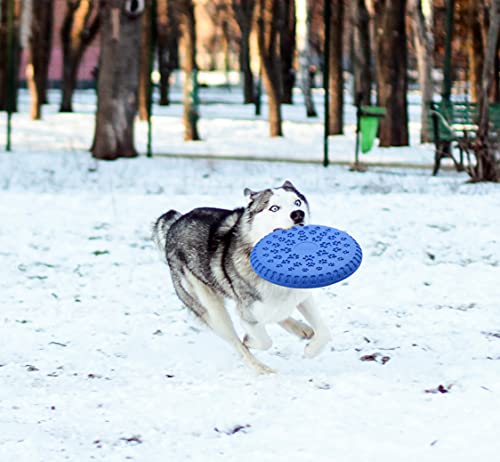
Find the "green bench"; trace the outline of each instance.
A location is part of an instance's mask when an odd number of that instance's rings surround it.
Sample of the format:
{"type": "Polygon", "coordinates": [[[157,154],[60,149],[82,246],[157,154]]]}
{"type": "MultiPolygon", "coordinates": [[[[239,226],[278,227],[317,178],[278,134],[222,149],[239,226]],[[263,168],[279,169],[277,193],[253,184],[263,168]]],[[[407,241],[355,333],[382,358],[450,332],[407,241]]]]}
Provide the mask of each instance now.
{"type": "MultiPolygon", "coordinates": [[[[440,102],[431,102],[427,103],[429,109],[428,114],[427,129],[431,140],[435,145],[435,158],[434,162],[433,175],[438,173],[443,158],[450,158],[458,171],[464,170],[464,151],[468,156],[477,133],[479,117],[479,108],[477,103],[467,102],[458,102],[442,101],[440,102]],[[459,151],[459,157],[457,160],[453,153],[453,147],[457,147],[459,151]]],[[[500,103],[490,103],[489,108],[489,113],[490,123],[496,132],[500,131],[500,103]]]]}

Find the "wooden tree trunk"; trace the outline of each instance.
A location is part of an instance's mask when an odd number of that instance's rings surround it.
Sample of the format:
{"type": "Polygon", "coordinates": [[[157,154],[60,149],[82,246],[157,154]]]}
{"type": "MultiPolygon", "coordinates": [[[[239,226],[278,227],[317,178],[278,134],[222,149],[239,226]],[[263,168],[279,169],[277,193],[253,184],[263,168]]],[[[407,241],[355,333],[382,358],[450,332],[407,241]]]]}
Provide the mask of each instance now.
{"type": "Polygon", "coordinates": [[[179,31],[178,20],[172,5],[172,0],[157,0],[157,16],[158,64],[160,75],[159,89],[160,91],[160,105],[170,105],[170,99],[169,94],[170,90],[170,78],[173,71],[179,67],[178,61],[178,41],[179,31]]]}
{"type": "Polygon", "coordinates": [[[326,0],[331,2],[331,43],[329,57],[329,84],[330,100],[329,135],[343,134],[343,90],[344,84],[342,60],[343,54],[343,19],[344,13],[343,0],[326,0]]]}
{"type": "Polygon", "coordinates": [[[409,8],[413,29],[414,41],[417,58],[419,85],[422,96],[421,115],[421,134],[420,139],[423,144],[430,141],[428,126],[429,120],[429,110],[428,103],[433,99],[433,85],[432,76],[434,43],[432,31],[432,26],[433,22],[432,15],[432,5],[431,0],[410,0],[409,8]]]}
{"type": "Polygon", "coordinates": [[[194,8],[192,0],[183,0],[180,12],[180,27],[184,43],[184,61],[183,66],[184,74],[183,105],[184,139],[194,141],[200,139],[197,127],[197,123],[199,118],[197,96],[197,75],[196,52],[196,26],[194,12],[194,8]]]}
{"type": "Polygon", "coordinates": [[[146,2],[146,5],[141,19],[142,23],[141,41],[140,64],[138,99],[138,109],[139,119],[142,121],[147,121],[149,117],[149,113],[150,109],[149,100],[151,88],[151,73],[152,55],[151,51],[152,41],[152,29],[151,25],[152,15],[152,3],[151,0],[146,2]]]}
{"type": "Polygon", "coordinates": [[[296,0],[297,24],[297,46],[301,88],[303,94],[307,117],[316,117],[317,114],[312,97],[311,86],[311,74],[310,69],[312,65],[311,54],[310,37],[312,18],[312,0],[296,0]]]}
{"type": "Polygon", "coordinates": [[[96,2],[93,0],[68,0],[66,13],[61,30],[61,39],[63,51],[62,88],[62,96],[60,108],[60,112],[72,112],[72,100],[74,91],[76,87],[79,67],[84,53],[87,48],[95,37],[99,29],[100,16],[96,11],[96,2]]]}
{"type": "MultiPolygon", "coordinates": [[[[7,62],[7,1],[3,0],[0,3],[0,110],[6,110],[8,98],[7,93],[8,84],[7,79],[8,75],[7,62]]],[[[10,96],[11,108],[13,112],[17,111],[18,79],[21,49],[20,42],[20,20],[22,8],[22,0],[15,0],[14,5],[14,12],[13,17],[14,21],[13,34],[14,39],[13,48],[14,72],[14,94],[10,96]]]]}
{"type": "Polygon", "coordinates": [[[282,0],[284,9],[284,26],[281,28],[282,32],[280,42],[281,72],[282,86],[281,103],[288,104],[293,104],[293,90],[295,82],[295,70],[293,65],[296,46],[296,40],[295,29],[296,27],[295,0],[282,0]]]}
{"type": "Polygon", "coordinates": [[[484,51],[482,31],[482,23],[481,25],[479,10],[481,1],[475,0],[468,0],[467,23],[468,23],[467,36],[467,50],[469,65],[469,76],[471,101],[477,102],[481,91],[482,81],[482,75],[484,56],[484,51]]]}
{"type": "Polygon", "coordinates": [[[92,155],[97,159],[112,160],[122,157],[134,157],[138,155],[134,145],[134,119],[137,112],[137,98],[139,71],[141,32],[141,16],[143,3],[133,0],[101,0],[100,7],[101,35],[101,53],[99,61],[98,92],[98,99],[94,142],[92,148],[92,155]]]}
{"type": "Polygon", "coordinates": [[[354,0],[351,4],[351,14],[353,41],[352,51],[353,63],[354,85],[354,96],[358,103],[362,105],[371,105],[371,89],[372,81],[371,58],[369,21],[369,15],[366,7],[365,0],[354,0]]]}
{"type": "Polygon", "coordinates": [[[279,40],[280,34],[279,29],[282,11],[281,0],[258,0],[257,12],[258,39],[261,67],[263,79],[268,99],[270,132],[270,137],[279,136],[283,136],[282,127],[281,104],[281,71],[279,47],[279,40]]]}
{"type": "Polygon", "coordinates": [[[41,119],[41,106],[47,99],[46,95],[51,46],[51,32],[53,21],[53,0],[36,0],[25,3],[24,7],[31,8],[31,24],[28,45],[28,56],[26,68],[26,77],[31,99],[31,119],[36,120],[41,119]]]}
{"type": "Polygon", "coordinates": [[[387,111],[385,117],[381,119],[379,137],[381,146],[408,146],[407,86],[407,53],[405,21],[406,0],[375,0],[376,58],[376,72],[378,91],[379,105],[385,107],[387,111]]]}
{"type": "MultiPolygon", "coordinates": [[[[498,51],[495,56],[493,80],[490,91],[490,101],[496,103],[500,102],[500,57],[498,51]]],[[[497,50],[499,49],[500,42],[497,42],[497,50]]]]}
{"type": "Polygon", "coordinates": [[[498,52],[497,46],[500,29],[500,0],[492,0],[492,5],[490,11],[490,22],[487,39],[487,45],[481,81],[482,83],[479,96],[479,107],[480,115],[478,135],[474,143],[474,152],[476,159],[476,165],[469,169],[469,173],[473,181],[489,181],[496,182],[500,181],[500,164],[496,157],[498,149],[498,139],[495,147],[489,136],[489,104],[488,97],[493,80],[494,65],[495,57],[498,52]]]}
{"type": "Polygon", "coordinates": [[[250,35],[252,27],[253,14],[255,5],[255,0],[232,0],[232,5],[235,17],[239,27],[241,35],[240,46],[240,69],[243,74],[243,88],[244,104],[251,104],[255,102],[254,87],[254,79],[250,64],[250,35]]]}

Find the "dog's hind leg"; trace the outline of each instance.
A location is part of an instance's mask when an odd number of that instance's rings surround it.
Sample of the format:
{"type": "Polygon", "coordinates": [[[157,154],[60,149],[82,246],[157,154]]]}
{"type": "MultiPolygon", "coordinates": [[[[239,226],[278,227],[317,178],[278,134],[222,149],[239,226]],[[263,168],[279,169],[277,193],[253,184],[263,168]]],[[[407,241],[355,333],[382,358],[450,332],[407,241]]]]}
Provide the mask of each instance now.
{"type": "Polygon", "coordinates": [[[283,321],[279,322],[279,325],[288,332],[302,339],[309,339],[313,337],[314,333],[313,329],[307,324],[303,322],[290,317],[283,321]]]}
{"type": "Polygon", "coordinates": [[[224,305],[224,299],[205,284],[188,272],[185,281],[190,285],[190,296],[197,306],[195,312],[199,312],[201,307],[204,309],[201,318],[217,335],[231,344],[240,355],[244,361],[254,369],[257,373],[262,374],[274,373],[275,371],[258,360],[240,340],[235,330],[231,319],[224,305]]]}

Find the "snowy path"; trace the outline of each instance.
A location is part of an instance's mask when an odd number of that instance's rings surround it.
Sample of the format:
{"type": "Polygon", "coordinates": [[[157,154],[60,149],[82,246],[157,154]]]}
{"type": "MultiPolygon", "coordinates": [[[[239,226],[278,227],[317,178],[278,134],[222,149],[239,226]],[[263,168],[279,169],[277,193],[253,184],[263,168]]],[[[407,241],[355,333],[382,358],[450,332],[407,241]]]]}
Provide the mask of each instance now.
{"type": "Polygon", "coordinates": [[[499,451],[500,405],[500,187],[493,185],[466,185],[466,176],[449,173],[432,179],[427,172],[377,169],[358,175],[338,167],[325,170],[321,166],[170,159],[140,159],[95,165],[85,152],[0,155],[0,258],[0,460],[5,462],[114,461],[304,461],[369,462],[497,460],[499,451]],[[280,372],[272,377],[255,377],[225,343],[194,322],[173,294],[167,270],[149,240],[149,224],[169,207],[184,211],[199,205],[233,207],[242,204],[245,185],[255,189],[278,185],[288,177],[310,197],[314,222],[345,229],[361,243],[365,258],[359,271],[345,282],[318,291],[318,299],[334,336],[330,348],[313,361],[302,358],[303,344],[277,328],[269,329],[275,343],[271,350],[256,355],[280,372]]]}

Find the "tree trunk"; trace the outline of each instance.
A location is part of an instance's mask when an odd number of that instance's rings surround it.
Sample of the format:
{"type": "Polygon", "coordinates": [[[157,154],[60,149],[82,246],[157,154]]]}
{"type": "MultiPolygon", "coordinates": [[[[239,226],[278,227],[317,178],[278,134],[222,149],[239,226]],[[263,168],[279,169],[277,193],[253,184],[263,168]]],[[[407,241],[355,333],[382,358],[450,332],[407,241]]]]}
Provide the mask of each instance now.
{"type": "Polygon", "coordinates": [[[99,29],[100,16],[96,11],[95,7],[96,3],[94,0],[68,0],[66,13],[61,30],[61,39],[63,51],[62,88],[62,98],[60,108],[60,112],[72,112],[72,100],[74,91],[76,87],[79,67],[84,53],[87,48],[95,37],[99,29]]]}
{"type": "Polygon", "coordinates": [[[160,105],[170,105],[170,99],[169,94],[170,90],[170,78],[173,71],[179,67],[178,50],[178,41],[179,31],[178,20],[172,6],[172,0],[157,0],[157,22],[158,44],[158,62],[160,77],[159,89],[160,91],[160,105]]]}
{"type": "Polygon", "coordinates": [[[499,46],[500,42],[497,42],[497,52],[495,56],[494,69],[493,76],[493,80],[490,91],[490,102],[496,103],[500,102],[500,80],[499,76],[500,72],[500,57],[498,51],[499,46]]]}
{"type": "Polygon", "coordinates": [[[376,56],[376,71],[378,91],[379,105],[386,108],[386,115],[381,120],[379,137],[381,146],[408,146],[407,86],[407,52],[405,22],[405,14],[406,0],[375,0],[376,56]]]}
{"type": "MultiPolygon", "coordinates": [[[[6,110],[8,101],[7,90],[9,86],[7,80],[8,76],[7,59],[7,18],[8,6],[7,1],[3,0],[0,3],[0,110],[6,110]]],[[[20,21],[22,8],[22,4],[21,0],[14,0],[14,11],[13,18],[14,22],[13,31],[13,52],[14,80],[13,84],[14,94],[10,96],[11,108],[13,112],[17,111],[18,79],[21,52],[20,35],[20,21]]]]}
{"type": "Polygon", "coordinates": [[[250,64],[250,36],[252,25],[255,4],[255,0],[232,0],[232,5],[235,17],[239,27],[241,35],[240,46],[240,69],[243,74],[243,82],[244,104],[251,104],[255,102],[254,87],[254,79],[250,64]]]}
{"type": "Polygon", "coordinates": [[[140,17],[145,3],[135,0],[101,0],[100,7],[101,35],[101,52],[99,62],[98,89],[98,99],[94,142],[92,148],[92,154],[96,159],[112,160],[122,157],[134,157],[138,155],[134,145],[134,119],[137,112],[137,98],[139,71],[141,32],[141,22],[140,17]]]}
{"type": "Polygon", "coordinates": [[[311,16],[312,8],[311,4],[312,0],[296,0],[297,24],[297,45],[301,87],[303,94],[307,117],[316,117],[317,114],[312,97],[311,86],[311,74],[312,63],[311,56],[310,35],[312,18],[311,16]]]}
{"type": "Polygon", "coordinates": [[[425,143],[430,141],[430,137],[428,128],[429,120],[429,110],[428,103],[432,101],[433,95],[433,84],[432,79],[433,57],[434,43],[432,29],[433,20],[432,15],[432,4],[431,0],[411,0],[409,7],[413,30],[414,42],[417,58],[419,85],[422,97],[421,126],[421,143],[425,143]]]}
{"type": "Polygon", "coordinates": [[[295,70],[293,65],[296,46],[296,40],[295,29],[296,25],[295,4],[295,0],[282,0],[284,9],[284,24],[282,28],[280,43],[281,71],[282,85],[281,103],[288,104],[293,104],[293,90],[295,83],[295,70]]]}
{"type": "Polygon", "coordinates": [[[330,101],[329,110],[330,114],[329,121],[329,135],[343,134],[343,89],[344,85],[342,60],[343,56],[343,21],[344,11],[343,0],[324,0],[331,1],[331,41],[329,57],[329,83],[330,101]]]}
{"type": "Polygon", "coordinates": [[[197,124],[199,117],[197,95],[197,75],[196,52],[196,26],[194,12],[194,8],[192,0],[183,0],[180,12],[180,27],[184,43],[184,61],[183,65],[184,75],[183,102],[184,109],[183,114],[184,130],[184,139],[194,141],[201,139],[198,133],[197,124]]]}
{"type": "Polygon", "coordinates": [[[280,33],[279,28],[282,23],[281,17],[283,9],[281,4],[281,0],[258,0],[257,9],[258,42],[262,74],[264,84],[268,97],[270,136],[283,136],[282,128],[281,105],[281,70],[279,48],[279,43],[280,33]]]}
{"type": "Polygon", "coordinates": [[[151,88],[151,73],[152,55],[151,51],[152,41],[152,29],[151,25],[152,15],[152,4],[151,0],[146,2],[144,12],[141,18],[142,23],[140,62],[138,100],[138,109],[139,119],[142,121],[147,121],[149,117],[149,113],[150,109],[149,100],[151,88]]]}
{"type": "Polygon", "coordinates": [[[28,49],[28,56],[26,68],[26,77],[31,99],[31,119],[36,120],[41,119],[41,106],[47,99],[46,95],[51,46],[51,32],[53,21],[53,0],[37,0],[25,2],[24,7],[31,8],[31,26],[29,30],[28,49]]]}
{"type": "Polygon", "coordinates": [[[353,41],[352,51],[353,63],[354,87],[354,93],[355,101],[362,105],[371,105],[371,89],[372,81],[371,58],[369,21],[369,15],[366,7],[365,0],[354,0],[351,4],[351,14],[353,41]]]}
{"type": "Polygon", "coordinates": [[[478,102],[478,98],[481,91],[483,63],[484,57],[484,51],[482,31],[482,25],[480,19],[479,8],[480,6],[478,0],[468,0],[467,23],[467,47],[469,66],[469,76],[471,101],[478,102]]]}
{"type": "Polygon", "coordinates": [[[489,104],[488,97],[493,80],[494,65],[495,57],[498,52],[497,46],[500,27],[500,0],[492,0],[492,5],[490,11],[490,21],[487,39],[487,45],[481,80],[482,84],[480,89],[479,100],[479,107],[480,115],[478,135],[474,143],[474,152],[476,159],[476,165],[469,168],[469,173],[473,181],[489,181],[496,182],[500,181],[500,166],[499,162],[496,158],[496,154],[498,150],[498,145],[494,146],[489,136],[489,104]]]}

